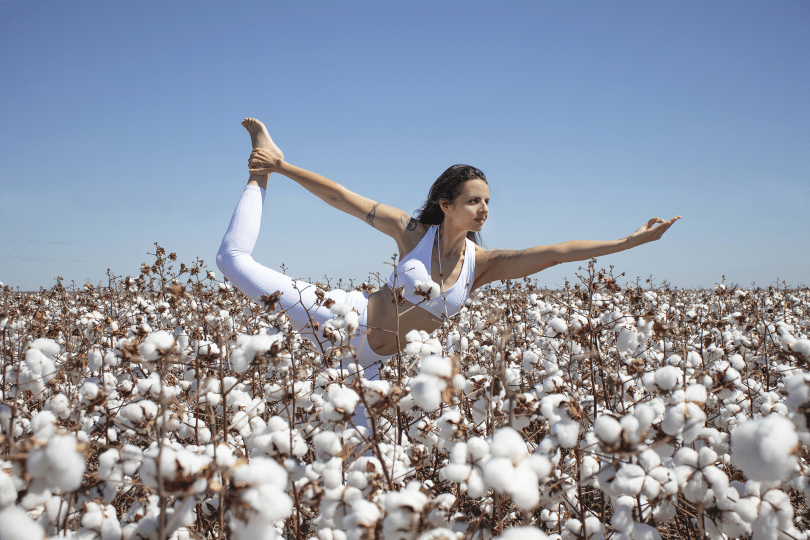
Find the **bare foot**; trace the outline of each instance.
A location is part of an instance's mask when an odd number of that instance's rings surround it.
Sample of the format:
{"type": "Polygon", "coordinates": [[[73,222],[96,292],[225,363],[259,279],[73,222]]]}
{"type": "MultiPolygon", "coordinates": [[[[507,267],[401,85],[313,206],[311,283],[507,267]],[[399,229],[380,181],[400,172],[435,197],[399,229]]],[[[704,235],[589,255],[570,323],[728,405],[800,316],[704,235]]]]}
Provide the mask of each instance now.
{"type": "Polygon", "coordinates": [[[262,122],[254,118],[247,118],[241,123],[248,131],[251,137],[253,149],[261,149],[265,150],[264,154],[272,158],[273,161],[283,161],[284,157],[281,151],[272,140],[266,128],[262,122]]]}

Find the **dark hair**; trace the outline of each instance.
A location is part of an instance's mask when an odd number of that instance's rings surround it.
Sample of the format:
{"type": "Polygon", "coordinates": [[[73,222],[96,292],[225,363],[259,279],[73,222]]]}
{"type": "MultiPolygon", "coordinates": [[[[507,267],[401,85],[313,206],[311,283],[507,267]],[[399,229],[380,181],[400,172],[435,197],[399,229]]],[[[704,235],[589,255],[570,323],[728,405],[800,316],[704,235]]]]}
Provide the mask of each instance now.
{"type": "MultiPolygon", "coordinates": [[[[441,174],[439,178],[435,181],[430,189],[427,200],[423,206],[416,212],[416,219],[425,225],[440,224],[444,221],[444,213],[439,203],[440,200],[446,200],[451,203],[459,196],[464,182],[475,179],[480,179],[487,183],[486,177],[482,171],[469,165],[458,164],[450,167],[441,174]]],[[[466,237],[478,245],[483,244],[480,234],[469,230],[466,237]]]]}

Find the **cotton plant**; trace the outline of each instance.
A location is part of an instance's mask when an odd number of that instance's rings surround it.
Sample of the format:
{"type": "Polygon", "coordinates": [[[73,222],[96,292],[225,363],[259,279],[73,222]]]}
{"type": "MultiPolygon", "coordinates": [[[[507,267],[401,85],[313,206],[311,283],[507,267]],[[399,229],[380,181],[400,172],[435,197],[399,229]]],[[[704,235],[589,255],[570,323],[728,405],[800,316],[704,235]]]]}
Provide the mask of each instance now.
{"type": "MultiPolygon", "coordinates": [[[[359,376],[347,339],[355,318],[350,311],[332,313],[335,342],[314,348],[290,327],[285,314],[251,302],[195,264],[181,279],[160,280],[164,258],[162,263],[144,269],[137,279],[123,280],[115,296],[87,286],[73,295],[56,288],[51,295],[16,297],[15,312],[0,309],[0,334],[15,347],[6,351],[0,421],[9,458],[0,467],[0,512],[33,537],[54,536],[68,523],[65,536],[157,538],[162,516],[177,540],[218,530],[275,537],[307,526],[321,540],[357,538],[377,530],[420,540],[455,538],[478,532],[476,537],[650,538],[674,524],[712,537],[803,538],[804,521],[791,504],[810,493],[807,462],[797,449],[810,439],[805,414],[810,398],[803,350],[809,330],[806,291],[673,291],[630,286],[618,292],[601,276],[591,286],[554,293],[517,285],[475,291],[460,314],[435,333],[410,332],[403,355],[382,368],[380,381],[359,376]],[[64,442],[68,436],[84,471],[78,488],[46,480],[68,472],[28,474],[27,459],[38,459],[64,442]],[[262,503],[278,495],[286,512],[268,515],[262,503]],[[366,406],[375,429],[356,425],[360,407],[366,406]],[[259,480],[269,470],[280,471],[274,488],[259,480]],[[263,459],[280,469],[249,469],[263,459]],[[545,478],[529,466],[543,463],[545,478]],[[450,363],[444,356],[451,350],[460,355],[450,363]],[[165,503],[154,493],[163,484],[165,503]],[[681,509],[696,517],[685,522],[681,509]]],[[[428,301],[439,289],[428,283],[418,289],[428,301]]]]}

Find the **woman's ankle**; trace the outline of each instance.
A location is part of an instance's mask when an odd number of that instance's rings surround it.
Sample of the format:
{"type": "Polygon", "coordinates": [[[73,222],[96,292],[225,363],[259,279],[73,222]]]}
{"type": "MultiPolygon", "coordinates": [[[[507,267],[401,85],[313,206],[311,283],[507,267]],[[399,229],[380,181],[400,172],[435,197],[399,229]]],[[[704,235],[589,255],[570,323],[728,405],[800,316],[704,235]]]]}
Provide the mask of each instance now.
{"type": "Polygon", "coordinates": [[[266,190],[267,188],[267,183],[270,175],[257,175],[251,174],[249,178],[248,185],[254,185],[266,190]]]}

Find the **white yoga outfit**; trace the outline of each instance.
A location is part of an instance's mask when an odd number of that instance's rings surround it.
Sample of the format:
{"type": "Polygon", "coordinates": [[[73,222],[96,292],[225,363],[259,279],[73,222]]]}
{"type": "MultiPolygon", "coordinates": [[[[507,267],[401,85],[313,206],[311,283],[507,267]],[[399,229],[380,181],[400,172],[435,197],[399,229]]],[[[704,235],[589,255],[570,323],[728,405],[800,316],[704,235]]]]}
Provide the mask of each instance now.
{"type": "MultiPolygon", "coordinates": [[[[322,329],[325,322],[336,317],[328,308],[317,305],[316,286],[304,281],[297,280],[255,262],[251,255],[259,234],[263,204],[266,194],[265,190],[256,186],[247,185],[244,190],[231,219],[227,232],[224,236],[216,258],[217,267],[240,291],[258,303],[263,295],[281,291],[280,306],[289,318],[293,329],[317,345],[318,341],[331,345],[318,331],[317,339],[309,320],[317,321],[322,329]]],[[[369,346],[365,334],[367,319],[368,294],[360,291],[347,292],[340,288],[325,293],[325,297],[353,308],[358,313],[360,327],[351,342],[357,349],[358,360],[365,369],[366,379],[376,378],[380,364],[390,357],[377,355],[369,346]]]]}

